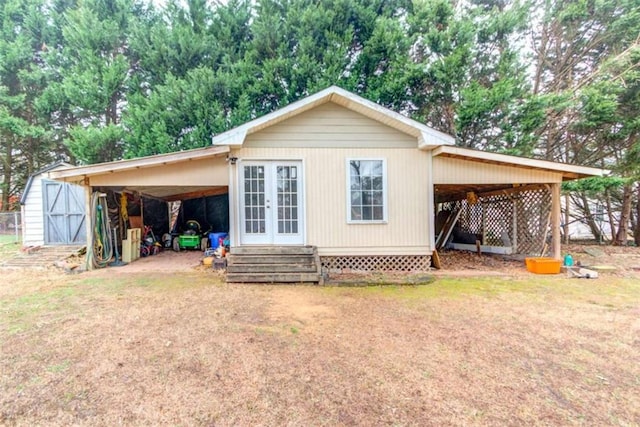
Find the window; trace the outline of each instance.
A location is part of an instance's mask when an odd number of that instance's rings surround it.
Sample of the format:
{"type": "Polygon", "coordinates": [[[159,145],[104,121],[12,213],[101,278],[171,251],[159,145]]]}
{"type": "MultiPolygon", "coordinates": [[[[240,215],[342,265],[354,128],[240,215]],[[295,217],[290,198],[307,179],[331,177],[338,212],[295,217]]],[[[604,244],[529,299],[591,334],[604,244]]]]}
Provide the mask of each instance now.
{"type": "Polygon", "coordinates": [[[384,160],[378,159],[349,159],[347,162],[349,170],[348,177],[348,199],[347,203],[348,211],[348,222],[362,222],[366,223],[373,222],[382,222],[386,221],[386,165],[384,160]]]}

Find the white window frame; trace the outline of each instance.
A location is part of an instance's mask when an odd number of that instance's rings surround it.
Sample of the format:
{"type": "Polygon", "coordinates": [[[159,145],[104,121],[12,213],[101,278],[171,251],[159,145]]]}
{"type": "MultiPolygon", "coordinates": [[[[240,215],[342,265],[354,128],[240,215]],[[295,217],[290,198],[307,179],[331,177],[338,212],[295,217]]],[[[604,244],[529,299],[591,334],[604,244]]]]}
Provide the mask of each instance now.
{"type": "Polygon", "coordinates": [[[348,224],[384,224],[388,223],[388,219],[387,176],[387,163],[385,158],[355,158],[347,158],[345,163],[346,167],[346,219],[348,224]],[[354,220],[351,216],[352,211],[351,198],[351,161],[376,161],[382,163],[382,174],[383,210],[383,218],[380,220],[375,219],[369,220],[354,220]]]}

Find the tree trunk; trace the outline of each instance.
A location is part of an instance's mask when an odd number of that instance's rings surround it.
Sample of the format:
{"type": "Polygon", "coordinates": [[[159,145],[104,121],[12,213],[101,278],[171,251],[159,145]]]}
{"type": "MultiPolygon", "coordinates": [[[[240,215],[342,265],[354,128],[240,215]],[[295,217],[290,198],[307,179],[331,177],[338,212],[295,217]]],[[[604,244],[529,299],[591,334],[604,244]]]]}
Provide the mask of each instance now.
{"type": "Polygon", "coordinates": [[[6,152],[3,161],[3,181],[0,188],[2,189],[2,195],[0,203],[0,210],[4,211],[8,211],[10,207],[9,201],[10,197],[11,186],[13,179],[13,145],[11,139],[6,137],[5,141],[6,145],[4,143],[6,152]]]}
{"type": "Polygon", "coordinates": [[[589,228],[596,242],[601,242],[602,238],[602,231],[595,219],[591,211],[588,198],[584,193],[580,193],[583,214],[585,223],[589,228]]]}
{"type": "Polygon", "coordinates": [[[636,183],[637,190],[636,209],[636,218],[633,232],[634,236],[634,241],[636,246],[640,246],[640,182],[636,183]]]}
{"type": "Polygon", "coordinates": [[[612,245],[615,241],[616,236],[615,225],[615,219],[613,215],[613,212],[611,204],[611,198],[609,192],[609,190],[605,190],[605,201],[610,231],[611,235],[611,239],[612,245]]]}
{"type": "Polygon", "coordinates": [[[569,231],[570,215],[570,206],[571,208],[570,197],[568,193],[564,198],[565,200],[564,218],[563,225],[563,239],[565,245],[570,243],[569,231]]]}
{"type": "Polygon", "coordinates": [[[623,197],[621,210],[620,219],[615,239],[613,245],[626,246],[627,242],[629,220],[631,212],[632,192],[632,184],[626,184],[623,188],[623,197]]]}

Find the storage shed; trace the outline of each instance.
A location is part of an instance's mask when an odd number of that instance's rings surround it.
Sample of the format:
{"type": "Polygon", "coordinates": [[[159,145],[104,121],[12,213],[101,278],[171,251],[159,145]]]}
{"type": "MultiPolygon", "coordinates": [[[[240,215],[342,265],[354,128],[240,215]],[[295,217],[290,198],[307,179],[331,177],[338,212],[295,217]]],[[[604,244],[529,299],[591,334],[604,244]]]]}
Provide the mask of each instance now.
{"type": "Polygon", "coordinates": [[[52,180],[47,178],[47,173],[59,169],[70,168],[70,164],[63,162],[57,162],[38,171],[30,176],[20,200],[22,221],[22,236],[23,246],[62,245],[86,245],[85,201],[83,188],[76,184],[52,180]]]}

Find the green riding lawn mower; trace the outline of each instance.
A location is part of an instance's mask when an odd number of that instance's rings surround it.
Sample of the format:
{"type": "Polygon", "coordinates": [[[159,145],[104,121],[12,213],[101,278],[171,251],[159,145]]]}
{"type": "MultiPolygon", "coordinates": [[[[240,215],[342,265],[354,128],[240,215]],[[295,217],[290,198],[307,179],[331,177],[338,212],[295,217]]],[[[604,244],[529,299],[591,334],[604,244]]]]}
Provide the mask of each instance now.
{"type": "Polygon", "coordinates": [[[182,249],[186,249],[205,250],[208,246],[208,238],[206,237],[208,232],[203,232],[199,223],[194,220],[188,220],[185,225],[185,229],[182,233],[172,236],[172,247],[174,251],[179,251],[182,249]]]}

